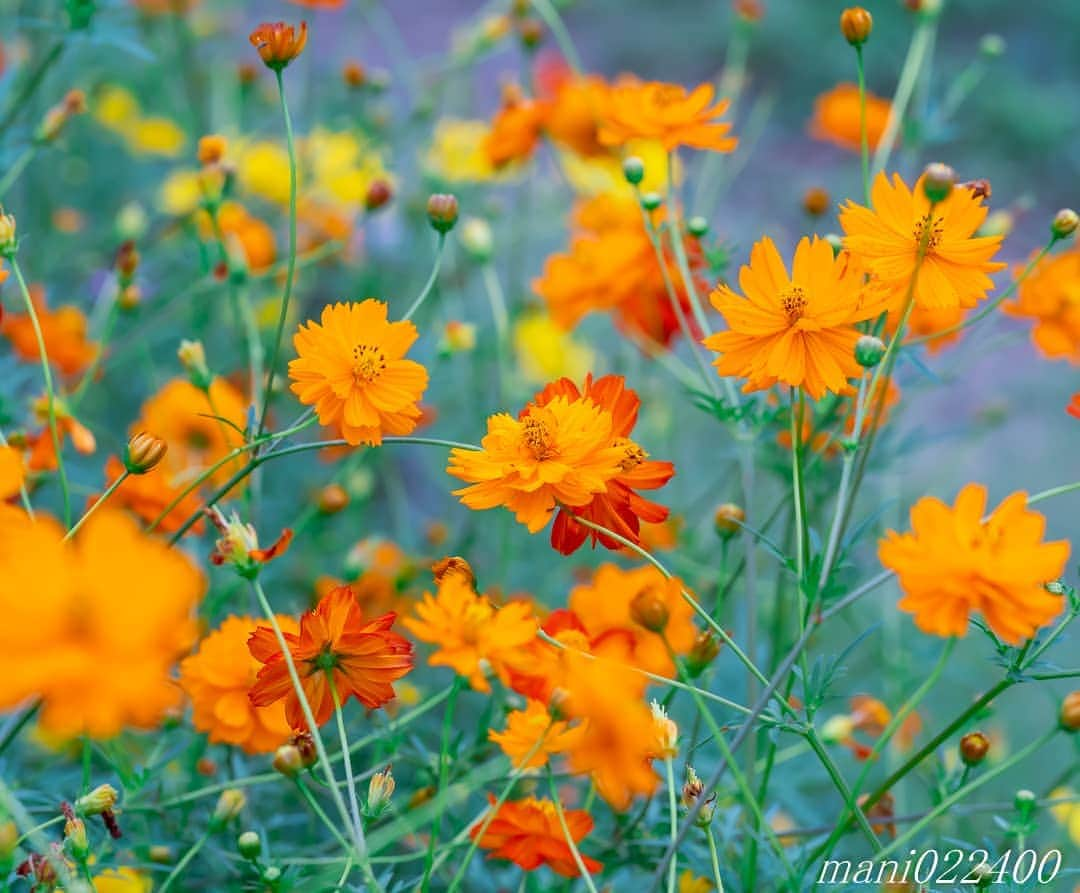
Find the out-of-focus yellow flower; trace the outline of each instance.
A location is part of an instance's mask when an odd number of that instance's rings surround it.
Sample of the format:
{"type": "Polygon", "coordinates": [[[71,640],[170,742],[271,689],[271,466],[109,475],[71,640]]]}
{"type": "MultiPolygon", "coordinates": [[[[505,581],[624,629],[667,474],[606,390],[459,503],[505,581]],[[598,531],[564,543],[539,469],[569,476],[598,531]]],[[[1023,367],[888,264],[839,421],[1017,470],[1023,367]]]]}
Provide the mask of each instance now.
{"type": "Polygon", "coordinates": [[[316,128],[305,141],[302,150],[305,166],[312,176],[309,191],[322,198],[335,200],[343,204],[354,206],[363,205],[373,181],[390,179],[380,154],[370,146],[349,132],[335,132],[316,128]]]}
{"type": "Polygon", "coordinates": [[[706,878],[695,876],[688,868],[680,874],[678,881],[678,893],[711,893],[715,888],[714,884],[706,878]]]}
{"type": "Polygon", "coordinates": [[[116,133],[126,134],[131,126],[138,120],[140,113],[140,106],[134,95],[126,89],[115,85],[108,85],[101,90],[92,104],[92,116],[105,128],[116,133]]]}
{"type": "MultiPolygon", "coordinates": [[[[633,187],[626,181],[621,160],[617,155],[600,155],[588,157],[569,151],[560,151],[558,155],[563,171],[571,185],[578,194],[588,196],[607,194],[633,195],[633,187]]],[[[627,146],[626,155],[640,158],[644,167],[644,176],[637,188],[643,193],[654,192],[665,194],[667,187],[668,158],[661,142],[654,140],[632,140],[627,146]]],[[[675,177],[677,183],[681,179],[682,170],[676,158],[675,177]]]]}
{"type": "Polygon", "coordinates": [[[1065,827],[1071,839],[1076,845],[1080,846],[1080,802],[1077,798],[1077,791],[1067,787],[1059,787],[1050,792],[1049,800],[1062,800],[1066,798],[1073,798],[1074,802],[1068,803],[1061,803],[1050,807],[1050,811],[1056,820],[1065,827]]]}
{"type": "Polygon", "coordinates": [[[513,167],[496,169],[484,149],[484,141],[489,131],[489,126],[485,121],[448,118],[443,118],[436,125],[432,141],[424,160],[425,168],[432,174],[449,182],[482,182],[506,178],[513,173],[513,167]]]}
{"type": "Polygon", "coordinates": [[[158,203],[161,210],[171,215],[181,217],[193,213],[199,206],[202,195],[199,174],[193,170],[177,170],[168,175],[162,184],[159,193],[158,203]]]}
{"type": "Polygon", "coordinates": [[[161,116],[151,116],[137,120],[127,134],[128,146],[134,154],[158,155],[171,158],[179,156],[185,145],[186,138],[183,130],[171,119],[161,116]]]}
{"type": "Polygon", "coordinates": [[[149,877],[129,867],[121,867],[106,870],[94,877],[94,887],[98,893],[150,893],[153,887],[152,883],[149,877]]]}
{"type": "Polygon", "coordinates": [[[541,383],[564,377],[578,380],[584,377],[594,365],[594,355],[591,349],[557,326],[546,313],[535,311],[522,316],[515,325],[513,334],[515,350],[517,354],[522,375],[531,383],[541,383]]]}
{"type": "Polygon", "coordinates": [[[275,203],[284,204],[289,201],[289,161],[286,149],[276,143],[267,141],[257,141],[239,149],[236,160],[239,185],[243,191],[275,203]]]}

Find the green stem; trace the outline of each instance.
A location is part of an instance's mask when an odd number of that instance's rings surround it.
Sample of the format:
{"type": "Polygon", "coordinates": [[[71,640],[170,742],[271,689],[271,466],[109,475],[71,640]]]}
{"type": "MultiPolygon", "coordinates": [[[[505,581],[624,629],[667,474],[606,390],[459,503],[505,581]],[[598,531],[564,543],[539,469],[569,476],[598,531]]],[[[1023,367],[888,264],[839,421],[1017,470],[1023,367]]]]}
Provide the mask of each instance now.
{"type": "Polygon", "coordinates": [[[19,177],[36,154],[40,144],[36,139],[17,157],[0,181],[0,198],[2,198],[19,177]]]}
{"type": "Polygon", "coordinates": [[[285,285],[281,303],[262,406],[259,419],[257,434],[261,435],[264,428],[270,401],[272,397],[274,379],[279,357],[295,276],[297,249],[297,163],[293,130],[285,93],[282,70],[278,68],[275,72],[282,113],[284,120],[289,161],[290,186],[289,193],[289,247],[288,262],[285,285]]]}
{"type": "Polygon", "coordinates": [[[314,795],[299,775],[293,779],[299,792],[312,811],[340,845],[344,851],[351,854],[353,845],[343,837],[335,824],[329,817],[318,802],[314,795]]]}
{"type": "Polygon", "coordinates": [[[174,867],[162,884],[158,893],[166,893],[200,851],[210,837],[210,831],[207,830],[191,845],[174,867]]]}
{"type": "Polygon", "coordinates": [[[425,301],[435,286],[440,269],[445,247],[446,233],[438,232],[436,250],[433,266],[428,279],[420,293],[402,318],[402,320],[410,320],[425,301]]]}
{"type": "Polygon", "coordinates": [[[64,536],[64,541],[70,540],[98,508],[101,505],[107,501],[110,497],[123,483],[132,473],[126,468],[117,478],[105,491],[100,498],[90,505],[86,512],[81,516],[64,536]]]}
{"type": "Polygon", "coordinates": [[[29,100],[40,85],[49,69],[59,58],[63,52],[66,45],[64,39],[59,39],[50,49],[27,78],[19,91],[13,98],[0,122],[0,134],[6,134],[19,113],[25,108],[29,107],[29,100]]]}
{"type": "Polygon", "coordinates": [[[359,860],[361,870],[371,890],[382,891],[371,867],[356,790],[356,783],[352,767],[348,737],[345,726],[341,700],[332,671],[327,671],[327,684],[330,689],[334,704],[336,721],[339,737],[349,803],[352,818],[353,836],[356,843],[356,854],[359,860]]]}
{"type": "Polygon", "coordinates": [[[724,889],[719,862],[719,855],[714,835],[710,826],[706,826],[705,831],[709,848],[711,868],[712,868],[713,878],[717,893],[724,893],[724,889]]]}
{"type": "Polygon", "coordinates": [[[575,75],[580,78],[584,75],[584,66],[568,30],[554,5],[548,0],[531,0],[532,6],[547,26],[566,61],[575,75]]]}
{"type": "MultiPolygon", "coordinates": [[[[552,800],[560,826],[575,863],[590,893],[597,893],[597,890],[585,865],[578,847],[568,826],[557,787],[549,765],[547,772],[552,800]]],[[[674,888],[669,886],[669,893],[673,893],[674,888]]],[[[671,760],[667,760],[670,771],[671,760]]]]}
{"type": "MultiPolygon", "coordinates": [[[[445,792],[449,778],[450,746],[456,702],[464,681],[461,676],[455,676],[444,713],[441,735],[437,777],[437,793],[445,792]]],[[[441,831],[444,808],[438,808],[433,817],[426,857],[424,873],[421,884],[421,893],[426,893],[429,887],[434,866],[435,851],[441,831]]]]}
{"type": "Polygon", "coordinates": [[[860,106],[860,145],[862,182],[865,201],[869,205],[870,199],[869,150],[867,128],[867,102],[863,50],[862,44],[855,45],[856,58],[857,78],[860,106]]]}
{"type": "MultiPolygon", "coordinates": [[[[670,756],[666,756],[664,760],[670,823],[670,841],[674,846],[678,833],[678,812],[675,780],[673,762],[670,756]]],[[[668,893],[676,893],[677,875],[677,857],[673,857],[670,861],[668,869],[668,893]]]]}
{"type": "Polygon", "coordinates": [[[56,457],[58,476],[63,496],[64,510],[64,526],[71,527],[71,504],[68,480],[62,452],[62,444],[57,423],[56,402],[56,394],[44,338],[39,319],[17,259],[13,253],[8,259],[17,281],[24,305],[33,329],[40,357],[47,399],[48,425],[56,457]]]}

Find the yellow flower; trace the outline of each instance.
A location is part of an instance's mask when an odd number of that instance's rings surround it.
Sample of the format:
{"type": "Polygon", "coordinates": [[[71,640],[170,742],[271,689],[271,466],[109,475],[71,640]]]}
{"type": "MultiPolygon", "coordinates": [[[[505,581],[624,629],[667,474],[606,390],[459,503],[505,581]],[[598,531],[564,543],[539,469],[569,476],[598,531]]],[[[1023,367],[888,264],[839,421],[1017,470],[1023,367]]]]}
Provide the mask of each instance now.
{"type": "Polygon", "coordinates": [[[449,182],[482,182],[507,178],[508,168],[496,169],[484,149],[484,141],[490,128],[485,121],[443,118],[436,125],[432,143],[425,156],[424,167],[433,175],[449,182]]]}
{"type": "MultiPolygon", "coordinates": [[[[579,195],[590,196],[610,194],[634,197],[634,188],[626,180],[620,158],[616,154],[587,156],[568,151],[558,151],[558,157],[564,173],[571,186],[579,195]]],[[[630,141],[625,148],[625,156],[635,156],[643,162],[644,176],[637,188],[643,193],[653,191],[664,194],[667,188],[668,158],[661,142],[657,140],[636,139],[630,141]]],[[[681,165],[677,163],[675,167],[675,179],[677,183],[681,178],[681,165]]]]}
{"type": "Polygon", "coordinates": [[[129,867],[121,867],[106,870],[94,877],[94,887],[97,893],[149,893],[154,888],[151,879],[147,876],[129,867]]]}
{"type": "Polygon", "coordinates": [[[678,893],[709,893],[715,889],[714,884],[706,878],[694,876],[688,868],[680,874],[678,881],[678,893]]]}
{"type": "Polygon", "coordinates": [[[183,130],[172,120],[165,117],[156,116],[142,118],[135,122],[126,134],[129,147],[134,154],[158,155],[171,158],[179,155],[185,146],[186,138],[183,130]]]}
{"type": "Polygon", "coordinates": [[[374,180],[390,180],[378,151],[349,132],[334,132],[319,128],[313,131],[303,143],[302,150],[306,170],[310,172],[311,181],[308,185],[309,191],[320,197],[351,206],[362,206],[374,180]]]}
{"type": "Polygon", "coordinates": [[[584,728],[580,726],[569,728],[567,721],[555,721],[544,704],[539,701],[530,699],[524,709],[515,710],[508,714],[506,727],[501,733],[489,729],[488,738],[498,744],[511,760],[515,768],[534,768],[544,766],[551,755],[564,752],[575,745],[584,728]],[[532,757],[524,761],[531,752],[532,757]]]}
{"type": "Polygon", "coordinates": [[[92,115],[105,128],[116,133],[126,134],[139,117],[140,113],[139,103],[132,93],[124,88],[114,85],[107,85],[99,92],[92,104],[92,115]]]}
{"type": "Polygon", "coordinates": [[[1050,811],[1053,816],[1066,830],[1070,838],[1076,846],[1080,846],[1080,802],[1076,802],[1077,792],[1067,787],[1059,787],[1050,792],[1049,800],[1064,800],[1071,797],[1075,802],[1064,802],[1050,807],[1050,811]]]}
{"type": "Polygon", "coordinates": [[[199,173],[193,170],[178,170],[168,175],[160,187],[158,204],[162,211],[173,216],[184,217],[198,209],[203,196],[199,173]]]}
{"type": "Polygon", "coordinates": [[[239,148],[236,155],[237,175],[239,185],[243,191],[277,204],[287,204],[289,199],[289,163],[287,150],[276,143],[267,141],[258,141],[239,148]]]}
{"type": "Polygon", "coordinates": [[[523,314],[514,326],[513,339],[522,375],[530,383],[540,384],[563,377],[580,380],[593,368],[595,358],[592,350],[555,324],[549,315],[540,311],[523,314]]]}

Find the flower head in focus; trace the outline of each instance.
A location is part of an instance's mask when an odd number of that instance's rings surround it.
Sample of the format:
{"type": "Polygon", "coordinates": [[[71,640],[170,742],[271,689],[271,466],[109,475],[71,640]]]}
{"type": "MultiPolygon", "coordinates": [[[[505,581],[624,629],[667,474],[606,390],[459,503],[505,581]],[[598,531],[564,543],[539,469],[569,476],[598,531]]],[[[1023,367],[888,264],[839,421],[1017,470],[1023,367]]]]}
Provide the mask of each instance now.
{"type": "Polygon", "coordinates": [[[724,153],[734,151],[738,139],[729,135],[731,124],[720,120],[730,103],[726,98],[714,104],[715,90],[712,84],[703,84],[690,91],[680,85],[660,82],[642,82],[635,79],[627,79],[608,89],[601,113],[599,140],[604,145],[619,146],[634,138],[658,139],[669,153],[681,146],[724,153]]]}
{"type": "MultiPolygon", "coordinates": [[[[470,835],[481,849],[490,851],[490,858],[509,859],[527,872],[546,865],[557,874],[566,877],[578,877],[580,872],[564,832],[554,803],[549,800],[529,797],[522,800],[503,802],[490,821],[482,820],[470,829],[470,835]]],[[[586,810],[565,810],[563,816],[569,835],[576,845],[592,830],[593,820],[586,810]]],[[[581,855],[582,863],[590,873],[598,872],[603,866],[593,858],[581,855]]],[[[495,800],[490,796],[493,809],[495,800]]]]}
{"type": "Polygon", "coordinates": [[[294,27],[283,22],[262,23],[250,34],[249,39],[258,52],[265,65],[272,70],[279,73],[293,61],[303,50],[306,44],[308,35],[306,22],[301,22],[298,32],[294,27]]]}

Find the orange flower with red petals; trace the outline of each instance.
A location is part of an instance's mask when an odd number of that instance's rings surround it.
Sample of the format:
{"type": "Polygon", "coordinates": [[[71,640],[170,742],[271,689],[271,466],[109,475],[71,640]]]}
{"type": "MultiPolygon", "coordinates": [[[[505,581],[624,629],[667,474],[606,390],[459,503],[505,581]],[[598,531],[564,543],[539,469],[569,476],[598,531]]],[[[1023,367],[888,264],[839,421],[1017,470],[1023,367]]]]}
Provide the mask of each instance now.
{"type": "MultiPolygon", "coordinates": [[[[503,803],[489,822],[486,818],[470,828],[470,835],[481,849],[490,851],[489,858],[509,859],[527,872],[546,865],[556,873],[565,877],[578,877],[580,872],[562,827],[555,804],[549,800],[530,797],[522,800],[503,803]]],[[[576,845],[592,830],[593,820],[585,810],[564,810],[563,815],[570,837],[576,845]]],[[[588,872],[594,873],[602,869],[602,864],[582,854],[580,859],[588,872]]],[[[496,799],[489,796],[493,807],[496,799]]]]}

